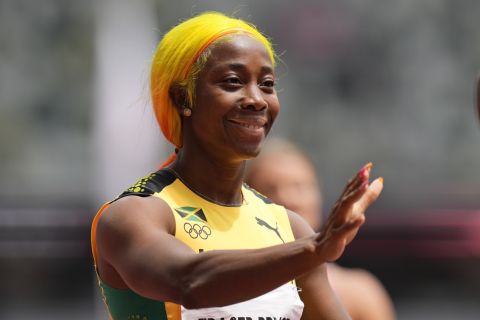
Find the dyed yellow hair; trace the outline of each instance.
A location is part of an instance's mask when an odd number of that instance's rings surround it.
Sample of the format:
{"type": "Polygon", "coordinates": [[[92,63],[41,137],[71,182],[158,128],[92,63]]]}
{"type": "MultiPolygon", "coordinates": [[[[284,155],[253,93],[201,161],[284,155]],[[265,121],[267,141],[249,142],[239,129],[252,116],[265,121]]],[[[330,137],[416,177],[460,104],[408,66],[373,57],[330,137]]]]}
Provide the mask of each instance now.
{"type": "Polygon", "coordinates": [[[183,145],[181,134],[182,130],[180,117],[174,103],[170,97],[169,90],[174,84],[185,88],[188,107],[192,108],[195,94],[195,83],[196,77],[207,61],[209,53],[208,46],[226,35],[238,33],[245,33],[264,44],[273,64],[275,64],[275,55],[270,41],[257,30],[255,26],[239,19],[229,17],[217,12],[206,12],[185,21],[171,29],[163,38],[159,44],[154,55],[151,68],[151,81],[150,85],[153,108],[160,127],[166,139],[179,148],[183,145]]]}

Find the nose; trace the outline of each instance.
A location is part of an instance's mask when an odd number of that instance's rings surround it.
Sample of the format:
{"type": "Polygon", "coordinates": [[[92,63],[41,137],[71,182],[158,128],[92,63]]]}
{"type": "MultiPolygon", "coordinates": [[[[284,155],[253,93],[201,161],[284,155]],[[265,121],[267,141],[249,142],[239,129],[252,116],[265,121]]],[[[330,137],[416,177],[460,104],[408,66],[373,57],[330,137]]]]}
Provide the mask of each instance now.
{"type": "Polygon", "coordinates": [[[258,86],[257,84],[251,84],[245,87],[245,94],[242,100],[243,100],[241,106],[245,109],[255,110],[260,111],[266,109],[268,105],[265,99],[261,90],[258,86]]]}

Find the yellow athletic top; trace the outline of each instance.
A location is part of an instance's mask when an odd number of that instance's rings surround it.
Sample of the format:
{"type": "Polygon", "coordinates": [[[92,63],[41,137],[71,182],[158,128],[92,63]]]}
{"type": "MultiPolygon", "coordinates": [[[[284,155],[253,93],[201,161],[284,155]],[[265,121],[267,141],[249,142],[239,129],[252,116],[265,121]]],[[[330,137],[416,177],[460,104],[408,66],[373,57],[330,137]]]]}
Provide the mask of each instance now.
{"type": "MultiPolygon", "coordinates": [[[[117,198],[133,195],[142,197],[153,196],[163,199],[170,207],[175,218],[176,228],[175,237],[189,246],[196,252],[213,250],[253,249],[266,247],[289,242],[294,240],[287,213],[284,207],[273,204],[270,200],[246,185],[242,186],[243,204],[239,206],[227,206],[214,203],[191,190],[170,170],[163,169],[142,179],[117,198]]],[[[106,306],[112,319],[169,320],[191,319],[200,320],[228,320],[232,319],[259,320],[273,319],[292,320],[300,319],[303,309],[303,304],[298,295],[297,289],[292,281],[259,297],[239,303],[223,307],[195,309],[188,309],[176,304],[148,299],[137,294],[129,289],[115,289],[108,286],[98,277],[100,286],[106,306]]],[[[106,204],[97,214],[92,224],[92,248],[94,259],[96,256],[96,226],[106,204]]]]}

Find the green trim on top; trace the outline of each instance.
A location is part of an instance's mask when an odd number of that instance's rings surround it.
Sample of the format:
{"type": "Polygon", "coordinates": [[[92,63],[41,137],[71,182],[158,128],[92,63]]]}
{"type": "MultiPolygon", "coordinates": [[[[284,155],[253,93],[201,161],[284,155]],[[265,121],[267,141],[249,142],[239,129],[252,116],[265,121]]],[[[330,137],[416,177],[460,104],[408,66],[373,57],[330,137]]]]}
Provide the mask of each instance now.
{"type": "Polygon", "coordinates": [[[99,279],[98,283],[101,288],[103,296],[109,312],[113,320],[168,320],[164,302],[150,299],[139,295],[133,291],[127,288],[125,289],[118,289],[110,287],[99,279]]]}

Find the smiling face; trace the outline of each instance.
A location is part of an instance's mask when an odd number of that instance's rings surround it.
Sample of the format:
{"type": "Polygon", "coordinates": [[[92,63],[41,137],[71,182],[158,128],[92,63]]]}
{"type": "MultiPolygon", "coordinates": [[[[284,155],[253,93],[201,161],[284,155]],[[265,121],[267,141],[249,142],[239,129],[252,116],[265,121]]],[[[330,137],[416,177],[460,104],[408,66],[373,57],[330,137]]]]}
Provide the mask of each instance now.
{"type": "Polygon", "coordinates": [[[274,86],[275,82],[275,77],[272,63],[265,48],[261,43],[247,35],[234,35],[225,40],[213,45],[208,61],[198,76],[196,88],[196,94],[191,117],[184,118],[183,129],[183,142],[184,148],[192,147],[199,148],[204,152],[228,157],[233,160],[244,160],[254,157],[259,153],[261,145],[272,126],[279,111],[279,103],[274,86]]]}

